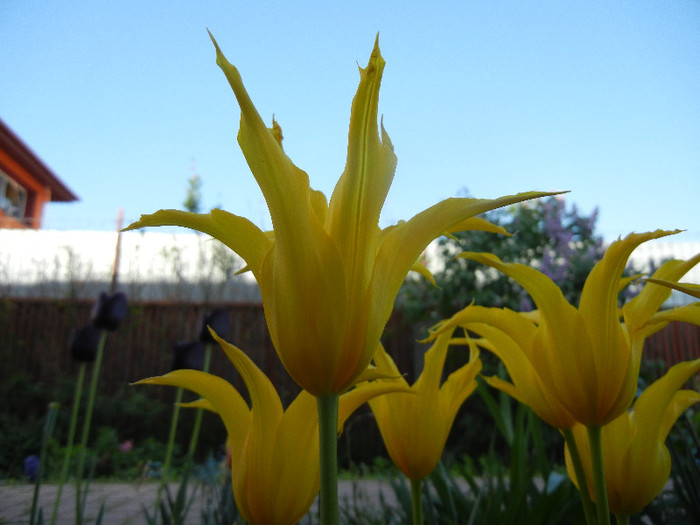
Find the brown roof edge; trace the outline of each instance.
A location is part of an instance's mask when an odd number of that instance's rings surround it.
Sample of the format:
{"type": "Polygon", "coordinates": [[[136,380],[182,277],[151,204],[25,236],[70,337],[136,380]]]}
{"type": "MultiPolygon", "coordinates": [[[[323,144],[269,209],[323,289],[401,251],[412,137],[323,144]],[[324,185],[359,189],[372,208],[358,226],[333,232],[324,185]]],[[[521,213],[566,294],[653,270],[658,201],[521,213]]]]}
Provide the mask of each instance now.
{"type": "Polygon", "coordinates": [[[78,196],[73,193],[40,159],[0,118],[0,148],[4,149],[8,154],[20,164],[29,172],[42,184],[49,187],[51,191],[51,201],[68,202],[79,200],[78,196]]]}

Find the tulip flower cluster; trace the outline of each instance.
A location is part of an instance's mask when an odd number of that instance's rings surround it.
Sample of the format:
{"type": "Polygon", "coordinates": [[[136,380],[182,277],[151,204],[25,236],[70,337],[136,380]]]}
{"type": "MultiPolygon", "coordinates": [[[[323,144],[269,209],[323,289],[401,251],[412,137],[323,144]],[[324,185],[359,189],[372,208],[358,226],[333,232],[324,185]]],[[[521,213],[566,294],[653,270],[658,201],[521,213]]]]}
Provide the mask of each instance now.
{"type": "MultiPolygon", "coordinates": [[[[282,148],[282,130],[275,120],[268,129],[254,106],[237,69],[228,61],[213,38],[217,62],[231,86],[241,112],[238,142],[267,203],[274,231],[264,232],[246,218],[216,209],[205,215],[166,209],[143,217],[127,229],[174,224],[211,234],[243,258],[260,286],[268,329],[280,360],[302,391],[285,410],[271,382],[240,349],[224,341],[215,325],[210,332],[243,378],[251,399],[250,406],[229,382],[202,371],[182,369],[140,382],[188,388],[203,397],[193,405],[217,412],[226,427],[231,451],[234,495],[242,516],[251,524],[293,524],[307,511],[319,491],[322,524],[338,523],[336,441],[345,419],[368,400],[392,460],[411,481],[414,491],[414,523],[420,523],[420,483],[437,465],[457,411],[474,389],[481,366],[478,345],[502,359],[513,382],[494,377],[486,381],[529,406],[545,421],[564,432],[576,481],[583,491],[590,484],[595,493],[584,505],[599,507],[598,516],[586,516],[602,525],[607,509],[602,458],[617,454],[629,444],[629,459],[609,460],[607,468],[623,468],[648,449],[657,454],[675,416],[697,398],[677,392],[682,379],[697,371],[696,364],[685,365],[637,401],[632,411],[644,338],[676,319],[698,323],[698,308],[656,313],[671,290],[652,280],[641,294],[619,310],[617,293],[627,282],[621,275],[630,254],[640,243],[674,233],[662,231],[632,235],[611,245],[588,277],[579,308],[570,305],[550,278],[530,267],[504,262],[489,254],[461,254],[511,276],[529,292],[539,311],[527,316],[509,310],[471,306],[434,328],[421,377],[410,387],[379,342],[399,289],[409,270],[433,278],[417,260],[427,245],[441,235],[470,230],[503,231],[477,216],[489,210],[549,194],[533,191],[491,200],[449,198],[394,226],[381,229],[377,223],[394,174],[396,159],[388,133],[377,123],[379,89],[385,63],[376,41],[367,66],[360,69],[360,83],[351,108],[347,164],[329,200],[310,186],[307,174],[293,164],[282,148]],[[469,361],[441,382],[448,347],[469,348],[469,361]],[[624,437],[643,425],[635,440],[624,437]],[[459,327],[466,335],[454,336],[459,327]]],[[[678,288],[678,279],[700,259],[666,262],[652,278],[678,288]]],[[[646,475],[655,481],[644,497],[652,494],[667,471],[663,456],[646,475]]],[[[609,498],[621,514],[636,509],[624,499],[609,498]]]]}
{"type": "Polygon", "coordinates": [[[663,311],[659,310],[680,278],[700,261],[700,254],[686,261],[669,260],[659,268],[640,293],[619,309],[618,292],[631,280],[622,276],[627,260],[634,249],[642,243],[679,232],[658,230],[642,234],[632,234],[611,244],[588,276],[577,308],[567,302],[555,284],[541,272],[521,264],[504,263],[491,254],[463,253],[459,256],[483,263],[513,278],[529,292],[538,309],[523,315],[512,310],[471,305],[432,328],[431,338],[437,338],[459,326],[480,336],[479,345],[497,355],[505,364],[512,383],[498,377],[485,378],[489,384],[532,408],[539,417],[562,432],[566,440],[569,472],[581,490],[585,504],[597,503],[599,524],[609,523],[608,506],[621,519],[640,510],[660,492],[669,477],[670,465],[663,441],[676,418],[690,405],[700,400],[695,391],[675,393],[700,367],[700,361],[679,364],[642,394],[630,410],[636,394],[644,339],[675,320],[700,325],[700,303],[663,311]]]}

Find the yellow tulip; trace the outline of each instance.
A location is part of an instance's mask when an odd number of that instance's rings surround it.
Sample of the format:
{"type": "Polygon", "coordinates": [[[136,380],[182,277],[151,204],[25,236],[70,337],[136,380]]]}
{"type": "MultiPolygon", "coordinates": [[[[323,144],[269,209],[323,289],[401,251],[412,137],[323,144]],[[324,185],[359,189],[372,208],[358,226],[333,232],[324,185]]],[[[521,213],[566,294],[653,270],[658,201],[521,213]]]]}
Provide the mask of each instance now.
{"type": "MultiPolygon", "coordinates": [[[[689,390],[679,390],[685,382],[700,370],[700,359],[694,361],[681,363],[674,366],[661,378],[648,387],[635,402],[633,408],[602,428],[602,444],[607,491],[610,509],[616,515],[630,516],[639,512],[659,494],[668,480],[671,469],[671,460],[669,452],[664,442],[671,428],[677,419],[689,406],[700,401],[700,393],[689,390]]],[[[588,485],[592,488],[591,454],[586,428],[577,423],[572,429],[588,485]]],[[[578,485],[567,445],[566,452],[567,469],[572,480],[578,485]]]]}
{"type": "Polygon", "coordinates": [[[272,341],[285,368],[300,386],[315,396],[342,393],[355,383],[366,370],[391,312],[396,295],[407,273],[412,269],[426,273],[416,262],[422,251],[434,238],[449,232],[493,227],[473,217],[488,210],[548,194],[531,192],[491,200],[469,199],[447,199],[427,209],[405,222],[383,229],[378,226],[379,215],[393,178],[396,162],[392,144],[382,125],[380,134],[377,124],[379,88],[385,63],[376,42],[367,67],[360,70],[360,83],[351,108],[347,163],[328,203],[323,193],[311,189],[307,174],[295,166],[282,149],[282,132],[276,121],[268,130],[244,87],[238,70],[230,64],[215,43],[218,64],[227,78],[240,107],[241,115],[238,142],[268,205],[274,232],[264,232],[247,219],[221,210],[214,210],[208,214],[195,214],[172,210],[162,210],[143,217],[127,229],[166,225],[179,225],[207,233],[220,240],[243,258],[259,284],[272,341]]]}
{"type": "MultiPolygon", "coordinates": [[[[196,404],[217,412],[226,426],[231,454],[232,485],[236,504],[243,518],[252,525],[290,525],[296,523],[308,510],[319,492],[318,415],[315,398],[303,389],[285,411],[273,385],[261,370],[238,348],[213,335],[243,378],[251,399],[250,407],[232,385],[220,377],[194,370],[177,370],[162,376],[145,379],[136,383],[176,386],[192,390],[203,398],[205,402],[196,404]]],[[[340,396],[339,407],[338,432],[354,410],[374,396],[404,388],[391,381],[361,383],[363,384],[340,396]]]]}
{"type": "MultiPolygon", "coordinates": [[[[664,312],[657,312],[670,293],[668,289],[650,283],[620,311],[617,302],[618,290],[629,281],[620,277],[632,251],[641,243],[676,232],[658,231],[631,235],[610,245],[601,261],[593,268],[585,283],[578,309],[568,303],[555,283],[539,271],[521,264],[507,264],[491,254],[464,253],[460,256],[486,264],[515,279],[529,292],[538,308],[537,315],[522,315],[506,309],[485,308],[472,305],[435,327],[432,336],[459,325],[477,333],[485,339],[483,346],[495,353],[504,362],[513,383],[496,378],[488,378],[489,383],[528,405],[545,421],[561,430],[571,428],[575,422],[588,426],[607,424],[628,409],[635,395],[644,338],[664,327],[670,320],[698,320],[688,307],[664,312]]],[[[687,261],[668,261],[653,275],[658,278],[676,281],[700,260],[700,254],[687,261]]]]}
{"type": "MultiPolygon", "coordinates": [[[[475,378],[482,368],[477,347],[470,342],[470,358],[468,363],[452,373],[441,386],[443,368],[449,344],[465,344],[465,339],[452,339],[452,332],[441,334],[425,354],[423,372],[408,392],[396,392],[373,398],[369,402],[389,454],[396,466],[411,480],[418,481],[426,477],[436,466],[440,459],[450,430],[459,408],[477,386],[475,378]]],[[[379,346],[373,358],[378,369],[388,376],[399,377],[397,381],[408,387],[390,356],[379,346]]]]}

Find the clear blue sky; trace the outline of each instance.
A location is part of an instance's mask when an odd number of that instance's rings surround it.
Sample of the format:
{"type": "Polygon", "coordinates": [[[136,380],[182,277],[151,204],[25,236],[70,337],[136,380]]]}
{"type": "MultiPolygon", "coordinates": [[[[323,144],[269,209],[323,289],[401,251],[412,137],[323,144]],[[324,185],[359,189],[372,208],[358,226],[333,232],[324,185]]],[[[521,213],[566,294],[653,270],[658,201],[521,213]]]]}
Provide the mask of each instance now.
{"type": "Polygon", "coordinates": [[[448,2],[293,2],[175,1],[139,2],[3,0],[0,4],[0,117],[82,198],[79,203],[50,205],[44,226],[57,229],[114,229],[117,210],[123,207],[128,221],[161,208],[181,207],[193,169],[202,177],[204,207],[220,206],[269,228],[265,205],[235,141],[239,114],[233,95],[217,65],[206,28],[212,31],[230,61],[237,65],[259,111],[268,120],[274,115],[283,127],[287,155],[311,176],[312,185],[329,195],[344,166],[350,104],[359,79],[356,64],[365,65],[377,30],[386,64],[379,109],[400,161],[383,216],[383,226],[409,217],[441,199],[459,194],[465,187],[475,197],[493,197],[528,190],[571,190],[567,198],[587,213],[600,206],[599,229],[606,239],[659,227],[688,229],[677,240],[700,241],[700,5],[697,1],[541,2],[500,1],[448,2]]]}

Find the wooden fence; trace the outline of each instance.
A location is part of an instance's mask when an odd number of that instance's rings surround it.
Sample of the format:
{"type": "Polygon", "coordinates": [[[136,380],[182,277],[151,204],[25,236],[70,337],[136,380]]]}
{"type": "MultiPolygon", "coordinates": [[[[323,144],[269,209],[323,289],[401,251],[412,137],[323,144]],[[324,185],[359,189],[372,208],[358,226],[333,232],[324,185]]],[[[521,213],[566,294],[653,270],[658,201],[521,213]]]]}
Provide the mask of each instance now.
{"type": "MultiPolygon", "coordinates": [[[[123,326],[107,338],[100,388],[107,392],[142,378],[165,373],[171,369],[174,343],[196,338],[205,312],[214,307],[225,307],[230,313],[229,331],[224,338],[243,349],[269,377],[283,394],[299,390],[281,365],[272,345],[265,322],[262,305],[253,303],[236,303],[209,305],[182,303],[149,302],[130,305],[129,314],[123,326]]],[[[60,378],[77,374],[78,365],[70,357],[69,346],[74,329],[88,321],[92,302],[76,300],[0,299],[0,380],[6,381],[11,374],[21,371],[27,373],[33,380],[52,385],[60,378]]],[[[665,362],[664,369],[678,361],[700,358],[700,327],[684,323],[670,323],[666,328],[648,338],[644,350],[644,360],[665,362]]],[[[395,314],[390,321],[385,332],[384,344],[397,362],[397,367],[414,378],[421,358],[416,359],[415,336],[395,314]]],[[[221,351],[212,353],[212,372],[242,387],[235,371],[221,351]]]]}
{"type": "MultiPolygon", "coordinates": [[[[271,342],[265,321],[262,305],[253,303],[237,303],[204,305],[184,303],[149,302],[131,304],[126,321],[115,333],[108,333],[100,378],[100,391],[109,393],[124,385],[146,377],[163,374],[171,370],[174,344],[180,341],[190,341],[197,338],[205,312],[215,307],[225,307],[230,313],[228,333],[222,334],[226,340],[235,344],[245,351],[268,376],[278,389],[282,397],[288,399],[299,390],[281,365],[271,342]]],[[[32,380],[52,386],[61,378],[77,376],[78,365],[70,356],[69,347],[74,330],[89,321],[92,302],[79,300],[6,299],[0,301],[0,379],[5,381],[15,372],[25,372],[32,380]]],[[[385,331],[384,344],[394,356],[400,369],[410,372],[414,370],[413,335],[402,329],[399,317],[393,317],[385,331]]],[[[234,383],[244,394],[245,389],[235,370],[221,351],[213,351],[210,371],[234,383]]]]}
{"type": "MultiPolygon", "coordinates": [[[[299,390],[282,366],[274,350],[267,329],[261,304],[236,303],[208,305],[181,303],[148,302],[130,305],[129,315],[119,330],[108,335],[100,378],[100,392],[109,395],[131,382],[150,376],[163,374],[171,369],[175,342],[193,340],[198,335],[204,313],[214,307],[225,307],[230,313],[229,329],[225,338],[243,349],[272,380],[286,405],[299,390]]],[[[47,387],[56,386],[63,379],[77,376],[78,366],[70,356],[69,347],[73,331],[89,320],[91,302],[78,300],[0,299],[0,380],[6,382],[16,373],[26,374],[33,382],[41,382],[47,387]]],[[[657,376],[674,363],[700,357],[700,327],[682,323],[670,323],[666,328],[648,338],[645,345],[644,358],[648,364],[661,362],[661,366],[646,367],[651,376],[657,376]]],[[[348,422],[340,446],[341,459],[347,463],[358,459],[375,457],[383,453],[383,446],[369,409],[363,406],[348,422]]],[[[414,380],[422,367],[422,352],[428,347],[415,342],[423,333],[416,334],[402,322],[400,316],[394,314],[387,326],[383,340],[385,346],[409,380],[414,380]]],[[[245,397],[247,392],[240,378],[222,352],[215,350],[212,354],[212,372],[232,382],[245,397]]],[[[169,404],[173,398],[172,388],[149,387],[148,396],[169,404]]],[[[221,430],[217,420],[215,429],[221,430]]]]}

